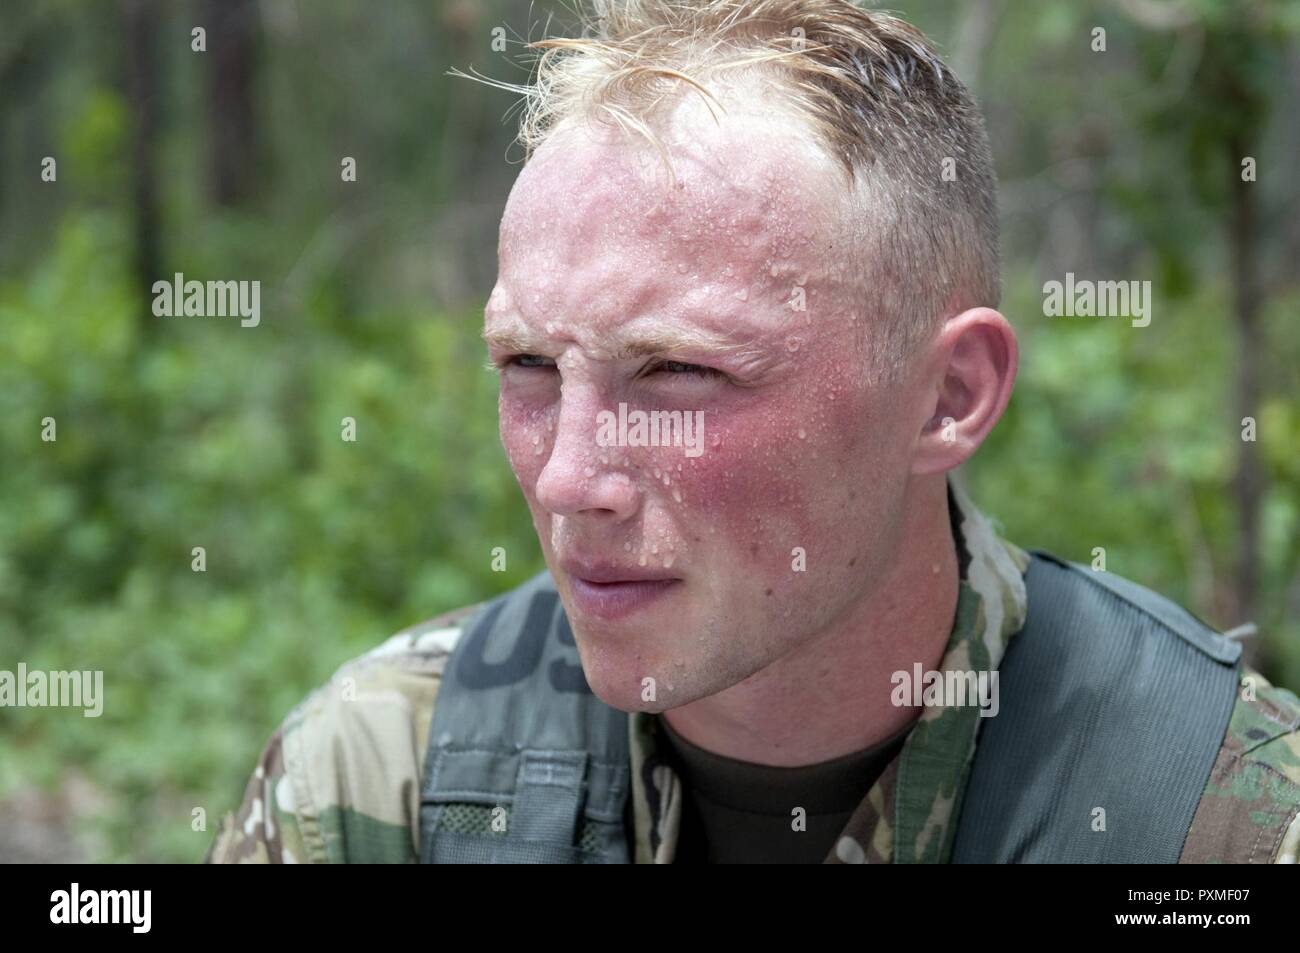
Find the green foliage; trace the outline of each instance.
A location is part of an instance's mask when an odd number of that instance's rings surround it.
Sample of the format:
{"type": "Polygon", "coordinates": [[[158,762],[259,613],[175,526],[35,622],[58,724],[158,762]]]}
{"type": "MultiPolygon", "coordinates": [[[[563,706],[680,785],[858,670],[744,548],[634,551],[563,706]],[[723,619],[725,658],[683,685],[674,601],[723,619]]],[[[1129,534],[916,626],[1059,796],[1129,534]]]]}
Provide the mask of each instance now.
{"type": "Polygon", "coordinates": [[[105,713],[93,723],[74,710],[11,709],[0,751],[0,796],[21,782],[57,783],[70,765],[92,780],[105,800],[99,815],[110,858],[194,859],[210,836],[189,831],[190,809],[203,805],[211,826],[235,800],[270,729],[337,665],[414,621],[500,592],[541,568],[538,543],[495,432],[495,378],[484,369],[476,315],[384,315],[387,334],[359,346],[340,333],[303,328],[303,315],[275,315],[254,329],[226,319],[179,319],[152,330],[146,347],[122,257],[121,222],[107,214],[87,214],[67,220],[48,256],[27,280],[0,285],[0,316],[8,350],[0,375],[0,433],[6,464],[0,477],[0,659],[25,661],[32,670],[104,670],[105,713]],[[508,573],[491,572],[491,549],[500,544],[508,552],[508,573]],[[57,441],[37,439],[45,415],[56,418],[57,441]],[[206,549],[207,572],[191,571],[191,549],[206,549]],[[341,418],[357,420],[356,442],[342,440],[341,418]]]}

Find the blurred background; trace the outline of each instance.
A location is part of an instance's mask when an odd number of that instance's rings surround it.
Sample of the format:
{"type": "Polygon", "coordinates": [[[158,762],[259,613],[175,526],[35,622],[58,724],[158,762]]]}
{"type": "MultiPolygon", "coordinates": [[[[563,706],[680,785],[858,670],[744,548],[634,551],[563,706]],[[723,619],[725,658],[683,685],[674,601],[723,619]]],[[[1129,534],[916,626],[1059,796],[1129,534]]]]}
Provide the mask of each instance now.
{"type": "MultiPolygon", "coordinates": [[[[521,160],[511,94],[447,74],[452,67],[519,84],[529,80],[528,40],[571,31],[573,12],[556,3],[491,0],[116,0],[0,0],[0,669],[104,670],[104,715],[87,720],[79,709],[0,708],[0,860],[193,861],[203,856],[221,814],[235,806],[260,748],[285,713],[341,663],[420,619],[497,594],[541,568],[540,549],[496,435],[495,387],[478,334],[495,273],[496,224],[521,160]],[[190,279],[261,280],[261,325],[243,329],[236,318],[155,318],[150,287],[178,271],[190,279]],[[506,574],[491,571],[493,546],[509,553],[506,574]],[[357,420],[356,443],[339,439],[343,416],[357,420]],[[56,418],[57,441],[41,441],[42,417],[56,418]],[[342,158],[356,159],[356,182],[341,181],[342,158]],[[206,572],[191,571],[195,546],[206,549],[206,572]],[[191,830],[194,808],[206,811],[207,831],[191,830]],[[42,181],[44,157],[56,159],[56,180],[42,181]],[[192,50],[194,27],[205,29],[205,52],[192,50]]],[[[1088,563],[1103,546],[1108,569],[1165,592],[1220,628],[1256,623],[1247,651],[1269,679],[1300,689],[1300,207],[1300,2],[1169,0],[897,2],[890,7],[928,32],[984,106],[1001,182],[1006,312],[1022,336],[1022,370],[1009,412],[965,474],[976,499],[1014,541],[1088,563]],[[1152,320],[1044,318],[1042,283],[1075,277],[1153,281],[1152,320]],[[1242,158],[1255,159],[1256,181],[1242,181],[1242,158]],[[1241,439],[1245,416],[1256,420],[1256,440],[1241,439]]]]}

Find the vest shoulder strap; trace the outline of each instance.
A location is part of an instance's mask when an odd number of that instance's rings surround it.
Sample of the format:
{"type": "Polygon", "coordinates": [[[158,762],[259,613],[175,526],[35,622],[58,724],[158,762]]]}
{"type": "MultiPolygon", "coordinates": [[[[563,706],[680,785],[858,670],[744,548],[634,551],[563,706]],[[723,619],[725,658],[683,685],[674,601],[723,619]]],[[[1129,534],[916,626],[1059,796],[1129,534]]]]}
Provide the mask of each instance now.
{"type": "Polygon", "coordinates": [[[420,857],[422,863],[627,863],[629,858],[624,813],[629,791],[630,767],[627,714],[602,703],[591,691],[582,672],[572,634],[550,575],[546,572],[486,605],[460,638],[445,669],[434,710],[421,788],[420,857]]]}
{"type": "Polygon", "coordinates": [[[974,762],[960,809],[952,862],[1176,863],[1227,727],[1236,698],[1240,645],[1221,636],[1173,602],[1127,580],[1035,553],[1026,575],[1028,614],[1023,630],[1013,638],[999,669],[1000,713],[981,724],[974,762]]]}

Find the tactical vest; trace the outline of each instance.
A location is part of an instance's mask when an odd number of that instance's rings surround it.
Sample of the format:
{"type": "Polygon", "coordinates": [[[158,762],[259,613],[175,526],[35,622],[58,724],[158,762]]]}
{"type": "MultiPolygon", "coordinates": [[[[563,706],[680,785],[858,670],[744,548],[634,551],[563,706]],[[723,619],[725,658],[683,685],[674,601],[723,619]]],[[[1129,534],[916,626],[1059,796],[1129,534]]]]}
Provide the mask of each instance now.
{"type": "MultiPolygon", "coordinates": [[[[1127,580],[1034,553],[1025,577],[1029,610],[1023,629],[1012,638],[999,669],[1000,711],[982,721],[966,790],[958,793],[952,862],[1176,863],[1237,699],[1239,644],[1220,636],[1177,605],[1127,580]],[[1091,825],[1097,807],[1124,836],[1098,836],[1091,825]]],[[[551,577],[545,573],[493,601],[467,626],[445,668],[434,712],[421,791],[420,854],[423,863],[628,863],[630,833],[625,813],[630,791],[628,715],[601,702],[587,686],[570,628],[551,577]]]]}

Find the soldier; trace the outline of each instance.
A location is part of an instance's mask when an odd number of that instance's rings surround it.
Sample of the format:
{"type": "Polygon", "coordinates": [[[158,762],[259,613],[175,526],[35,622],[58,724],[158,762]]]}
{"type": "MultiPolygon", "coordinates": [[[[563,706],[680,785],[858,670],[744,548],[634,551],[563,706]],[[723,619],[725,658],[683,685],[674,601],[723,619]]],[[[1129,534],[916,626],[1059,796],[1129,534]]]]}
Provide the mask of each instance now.
{"type": "Polygon", "coordinates": [[[548,41],[520,134],[530,153],[501,218],[498,280],[486,308],[485,337],[500,374],[500,434],[534,520],[549,572],[487,604],[459,610],[402,633],[349,664],[290,713],[265,748],[239,810],[225,820],[207,858],[217,862],[939,862],[994,861],[1294,862],[1300,842],[1300,700],[1239,665],[1240,648],[1164,598],[1117,577],[1025,551],[1001,538],[950,474],[976,451],[1007,405],[1017,369],[1017,341],[999,306],[996,182],[981,118],[969,94],[914,27],[837,0],[599,2],[583,40],[548,41]],[[684,420],[699,420],[695,454],[682,441],[684,420]]]}

